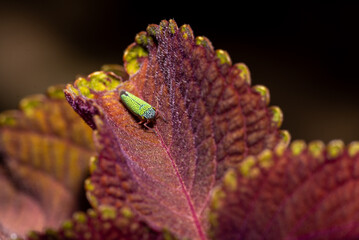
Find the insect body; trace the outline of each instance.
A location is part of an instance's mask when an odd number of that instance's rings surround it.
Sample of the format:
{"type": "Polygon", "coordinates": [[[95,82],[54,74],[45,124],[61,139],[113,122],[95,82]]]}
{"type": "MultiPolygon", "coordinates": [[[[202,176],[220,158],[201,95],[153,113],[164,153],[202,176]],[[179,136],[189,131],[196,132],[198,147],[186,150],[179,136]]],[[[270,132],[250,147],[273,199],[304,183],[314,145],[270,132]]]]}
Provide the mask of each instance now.
{"type": "Polygon", "coordinates": [[[149,104],[143,100],[132,94],[124,90],[120,90],[119,94],[122,102],[134,115],[138,116],[141,120],[139,123],[140,124],[144,123],[144,126],[148,129],[150,128],[146,125],[149,124],[147,123],[154,122],[157,117],[157,114],[156,109],[149,104]]]}

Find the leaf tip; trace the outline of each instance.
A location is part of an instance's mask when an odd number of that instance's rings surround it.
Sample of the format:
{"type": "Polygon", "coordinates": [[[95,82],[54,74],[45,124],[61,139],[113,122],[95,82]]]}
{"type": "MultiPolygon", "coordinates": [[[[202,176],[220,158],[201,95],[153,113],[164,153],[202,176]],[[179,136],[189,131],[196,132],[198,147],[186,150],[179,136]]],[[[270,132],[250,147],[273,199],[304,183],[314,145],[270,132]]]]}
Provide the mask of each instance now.
{"type": "Polygon", "coordinates": [[[164,31],[162,30],[167,27],[169,25],[169,21],[164,19],[165,20],[161,20],[159,26],[160,31],[164,31]]]}
{"type": "Polygon", "coordinates": [[[348,146],[348,153],[350,157],[353,157],[359,153],[359,141],[355,141],[351,142],[348,146]]]}
{"type": "Polygon", "coordinates": [[[224,183],[224,187],[229,191],[235,191],[237,188],[237,175],[234,169],[229,169],[224,176],[223,183],[224,183]]]}
{"type": "Polygon", "coordinates": [[[90,159],[89,169],[90,173],[90,174],[94,173],[97,168],[98,164],[98,157],[94,156],[93,155],[90,159]]]}
{"type": "Polygon", "coordinates": [[[221,200],[225,197],[225,192],[221,189],[223,188],[221,188],[217,186],[217,187],[214,188],[212,194],[211,204],[211,208],[215,210],[220,208],[220,204],[221,200]]]}
{"type": "Polygon", "coordinates": [[[281,110],[278,106],[271,106],[269,109],[271,116],[271,118],[272,124],[278,128],[282,125],[283,121],[283,114],[281,110]]]}
{"type": "Polygon", "coordinates": [[[106,220],[113,219],[111,220],[116,219],[117,215],[117,212],[115,207],[108,205],[101,205],[100,207],[99,205],[99,210],[103,219],[106,220]]]}
{"type": "Polygon", "coordinates": [[[78,89],[76,89],[73,85],[69,84],[67,84],[65,89],[64,90],[64,94],[67,100],[69,100],[69,98],[74,99],[77,97],[75,96],[79,96],[80,93],[78,89]]]}
{"type": "Polygon", "coordinates": [[[311,141],[308,145],[308,150],[311,155],[316,158],[320,157],[325,149],[325,145],[322,141],[316,140],[315,141],[311,141]]]}
{"type": "Polygon", "coordinates": [[[267,149],[266,149],[257,155],[259,165],[263,168],[269,168],[273,163],[273,154],[271,150],[267,149]]]}
{"type": "Polygon", "coordinates": [[[10,110],[0,113],[0,126],[5,127],[5,126],[10,127],[14,127],[17,123],[17,116],[16,118],[17,111],[15,110],[10,110]]]}
{"type": "Polygon", "coordinates": [[[199,36],[195,38],[195,44],[201,46],[202,46],[207,49],[211,51],[215,50],[214,49],[212,45],[212,44],[209,39],[203,36],[199,36]]]}
{"type": "Polygon", "coordinates": [[[64,85],[57,85],[53,86],[50,86],[47,90],[46,92],[47,96],[48,96],[53,99],[65,99],[64,90],[64,85]]]}
{"type": "Polygon", "coordinates": [[[259,173],[259,169],[255,167],[256,163],[256,158],[253,156],[248,156],[240,163],[239,168],[239,172],[240,172],[242,176],[247,177],[254,177],[258,175],[259,173]]]}
{"type": "Polygon", "coordinates": [[[110,91],[116,89],[117,87],[120,83],[120,77],[112,73],[113,72],[96,71],[96,72],[91,73],[88,77],[90,89],[93,91],[99,92],[106,91],[110,91]]]}
{"type": "Polygon", "coordinates": [[[87,221],[87,217],[85,213],[81,212],[75,212],[73,215],[73,220],[74,218],[75,222],[80,223],[86,223],[87,221]]]}
{"type": "Polygon", "coordinates": [[[295,142],[294,140],[290,146],[291,153],[295,156],[297,156],[301,154],[306,148],[307,147],[305,141],[301,140],[295,140],[295,142]]]}
{"type": "Polygon", "coordinates": [[[65,231],[72,230],[74,226],[73,222],[71,220],[67,220],[62,223],[62,227],[65,231]]]}
{"type": "Polygon", "coordinates": [[[126,70],[127,73],[131,76],[135,74],[140,70],[141,62],[141,58],[149,56],[148,55],[148,51],[143,47],[134,43],[129,46],[125,51],[123,56],[124,66],[126,70]]]}
{"type": "Polygon", "coordinates": [[[216,57],[219,59],[219,63],[222,64],[226,64],[231,65],[232,63],[231,59],[227,51],[220,49],[218,49],[214,52],[216,53],[216,57]]]}
{"type": "Polygon", "coordinates": [[[85,180],[85,184],[86,196],[91,206],[95,208],[98,206],[98,201],[93,192],[95,189],[95,187],[91,181],[91,179],[89,178],[85,180]]]}
{"type": "Polygon", "coordinates": [[[289,145],[283,142],[280,142],[274,149],[275,154],[278,156],[282,156],[286,149],[287,149],[288,146],[289,145]]]}
{"type": "Polygon", "coordinates": [[[255,85],[257,86],[253,86],[252,88],[255,92],[259,93],[261,97],[263,102],[268,106],[270,102],[270,93],[267,87],[266,87],[262,85],[255,85]]]}
{"type": "Polygon", "coordinates": [[[130,219],[133,218],[134,214],[130,208],[128,207],[122,207],[120,211],[123,217],[128,218],[126,219],[130,219]]]}
{"type": "Polygon", "coordinates": [[[90,178],[89,178],[85,180],[85,189],[88,191],[93,191],[95,188],[93,184],[92,183],[90,178]]]}
{"type": "Polygon", "coordinates": [[[135,36],[135,42],[139,45],[146,46],[155,44],[153,42],[153,41],[152,37],[147,34],[147,32],[143,31],[139,33],[135,36]]]}
{"type": "Polygon", "coordinates": [[[327,146],[327,157],[330,161],[330,159],[334,159],[338,157],[343,153],[345,145],[343,141],[341,140],[333,140],[329,142],[327,146]]]}
{"type": "Polygon", "coordinates": [[[94,209],[90,208],[91,209],[88,209],[86,213],[87,213],[87,215],[91,218],[97,218],[97,216],[98,216],[96,211],[94,209]]]}
{"type": "Polygon", "coordinates": [[[88,81],[85,78],[81,77],[80,77],[75,80],[74,85],[73,87],[68,87],[72,90],[73,88],[77,88],[79,90],[77,91],[73,91],[71,92],[75,94],[75,96],[79,96],[80,94],[88,98],[92,98],[95,96],[91,93],[90,89],[90,85],[88,81]]]}
{"type": "Polygon", "coordinates": [[[168,24],[169,30],[171,34],[175,34],[178,30],[178,26],[176,22],[174,21],[176,20],[170,19],[168,24]]]}
{"type": "Polygon", "coordinates": [[[289,144],[291,140],[291,135],[288,130],[281,130],[280,133],[281,141],[286,144],[289,144]]]}
{"type": "Polygon", "coordinates": [[[187,40],[187,39],[191,40],[195,37],[194,36],[193,32],[190,26],[186,24],[185,24],[180,27],[180,31],[182,35],[183,39],[187,40]]]}
{"type": "Polygon", "coordinates": [[[24,98],[20,101],[20,109],[28,116],[32,116],[34,113],[35,109],[39,107],[44,101],[45,100],[44,95],[38,94],[39,95],[34,95],[24,98]]]}
{"type": "Polygon", "coordinates": [[[249,85],[251,85],[251,78],[249,69],[246,64],[242,63],[238,63],[234,65],[240,70],[240,77],[245,80],[245,82],[249,85]]]}
{"type": "Polygon", "coordinates": [[[156,24],[149,24],[146,29],[146,32],[151,36],[156,36],[156,35],[158,31],[159,26],[156,24]]]}

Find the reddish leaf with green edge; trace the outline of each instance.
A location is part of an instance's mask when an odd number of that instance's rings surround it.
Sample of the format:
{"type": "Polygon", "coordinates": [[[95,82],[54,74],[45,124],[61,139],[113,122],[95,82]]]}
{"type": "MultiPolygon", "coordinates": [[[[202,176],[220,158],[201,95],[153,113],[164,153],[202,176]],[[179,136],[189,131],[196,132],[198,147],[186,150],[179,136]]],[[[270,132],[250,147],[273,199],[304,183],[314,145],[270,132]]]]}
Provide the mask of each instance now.
{"type": "Polygon", "coordinates": [[[69,102],[91,127],[97,129],[96,139],[99,155],[92,163],[92,174],[86,185],[88,199],[95,208],[102,205],[108,205],[116,207],[128,206],[152,227],[158,230],[165,228],[173,232],[178,236],[194,239],[206,239],[207,223],[206,211],[211,191],[217,179],[221,177],[225,169],[238,163],[249,154],[255,154],[266,148],[273,148],[285,134],[278,130],[282,120],[282,115],[278,107],[268,108],[269,98],[268,90],[262,86],[251,87],[248,69],[244,64],[232,65],[228,54],[222,50],[214,51],[210,42],[204,37],[195,38],[188,24],[178,28],[174,21],[162,21],[160,25],[150,25],[145,32],[139,33],[136,37],[136,42],[129,46],[124,55],[125,68],[129,75],[129,81],[124,81],[109,72],[96,72],[85,78],[79,78],[74,85],[68,85],[65,94],[69,102]],[[122,88],[151,104],[161,115],[149,130],[136,124],[139,120],[119,101],[119,92],[122,88]]]}
{"type": "Polygon", "coordinates": [[[52,240],[56,239],[61,240],[77,240],[81,239],[102,240],[104,239],[109,240],[176,240],[169,232],[157,232],[151,229],[144,223],[138,220],[129,208],[116,209],[108,206],[103,206],[97,210],[89,209],[86,213],[78,212],[73,215],[72,219],[65,221],[59,230],[54,230],[48,229],[45,233],[31,232],[28,237],[27,240],[52,240]]]}
{"type": "MultiPolygon", "coordinates": [[[[21,210],[21,215],[15,206],[7,208],[7,215],[3,217],[0,212],[0,222],[7,228],[17,233],[17,226],[9,226],[11,219],[17,218],[17,223],[21,228],[21,234],[26,230],[37,229],[41,229],[45,227],[56,227],[65,219],[69,217],[73,211],[77,209],[79,195],[83,187],[83,181],[87,174],[88,164],[91,155],[95,155],[92,138],[92,131],[73,110],[66,101],[61,87],[49,87],[47,96],[37,95],[23,99],[20,104],[21,110],[8,111],[0,114],[0,146],[5,158],[5,163],[20,192],[24,191],[30,195],[33,202],[40,206],[42,214],[36,214],[36,207],[27,207],[21,210]]],[[[11,192],[1,194],[0,203],[14,196],[11,192]]]]}
{"type": "Polygon", "coordinates": [[[223,186],[217,189],[212,200],[210,217],[212,225],[211,231],[213,238],[217,240],[228,239],[335,239],[359,239],[359,186],[358,182],[359,176],[359,142],[354,142],[345,148],[343,141],[335,140],[326,145],[319,141],[312,142],[307,145],[302,141],[297,140],[292,143],[290,147],[286,149],[280,146],[273,151],[265,150],[256,157],[247,157],[236,170],[232,169],[228,171],[223,179],[223,186]]]}

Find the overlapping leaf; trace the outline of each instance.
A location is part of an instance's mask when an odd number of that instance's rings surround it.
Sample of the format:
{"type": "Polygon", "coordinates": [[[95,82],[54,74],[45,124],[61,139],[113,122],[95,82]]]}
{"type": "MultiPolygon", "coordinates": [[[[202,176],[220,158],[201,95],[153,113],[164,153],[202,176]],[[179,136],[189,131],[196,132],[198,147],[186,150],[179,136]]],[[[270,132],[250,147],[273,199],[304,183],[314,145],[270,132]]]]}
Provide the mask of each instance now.
{"type": "Polygon", "coordinates": [[[211,215],[213,239],[219,240],[226,239],[331,239],[359,239],[359,187],[358,183],[359,171],[359,142],[353,142],[347,147],[340,141],[336,140],[331,142],[326,147],[322,142],[316,141],[311,143],[307,146],[303,141],[296,141],[292,143],[291,147],[285,150],[280,146],[274,151],[266,150],[256,157],[249,157],[243,161],[237,169],[229,171],[224,178],[224,184],[222,188],[217,190],[212,203],[212,210],[211,215]]]}
{"type": "MultiPolygon", "coordinates": [[[[5,165],[10,173],[11,179],[16,185],[1,194],[0,202],[2,203],[0,217],[0,223],[10,232],[22,234],[30,230],[40,230],[45,227],[56,227],[77,208],[79,194],[83,187],[83,181],[86,176],[90,156],[94,154],[91,129],[78,116],[68,104],[64,97],[62,87],[50,87],[47,95],[37,95],[23,99],[20,104],[21,111],[11,111],[5,112],[0,115],[1,126],[0,131],[0,145],[5,158],[5,165]],[[11,205],[4,205],[6,203],[11,205]]],[[[9,180],[2,176],[4,182],[9,180]]]]}
{"type": "Polygon", "coordinates": [[[89,125],[97,130],[96,140],[99,152],[98,158],[93,160],[91,168],[92,172],[91,178],[86,183],[88,197],[94,208],[105,205],[119,208],[125,206],[131,209],[152,227],[158,230],[165,228],[180,236],[195,239],[206,239],[207,219],[206,211],[211,191],[217,179],[221,177],[225,169],[238,163],[249,154],[255,154],[266,148],[273,148],[280,140],[282,134],[278,130],[282,120],[281,112],[277,107],[268,108],[269,97],[268,90],[261,86],[251,88],[248,70],[244,64],[232,65],[228,54],[222,50],[214,51],[210,42],[204,37],[195,38],[188,24],[178,28],[174,21],[162,21],[160,25],[150,25],[146,32],[142,32],[136,36],[136,42],[127,49],[124,56],[125,68],[130,76],[129,81],[125,81],[114,74],[106,72],[95,72],[86,78],[79,78],[73,86],[69,85],[64,93],[70,103],[89,125]],[[147,101],[158,110],[161,116],[152,126],[153,131],[149,131],[136,125],[138,120],[119,102],[119,89],[124,89],[147,101]]]}

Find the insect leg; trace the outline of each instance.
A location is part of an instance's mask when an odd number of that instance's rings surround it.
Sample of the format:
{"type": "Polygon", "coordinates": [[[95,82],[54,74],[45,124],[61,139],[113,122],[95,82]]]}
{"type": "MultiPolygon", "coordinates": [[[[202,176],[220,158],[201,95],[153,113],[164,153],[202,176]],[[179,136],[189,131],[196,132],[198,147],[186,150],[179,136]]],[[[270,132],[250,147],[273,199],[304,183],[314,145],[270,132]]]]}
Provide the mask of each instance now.
{"type": "Polygon", "coordinates": [[[139,121],[138,124],[139,125],[140,125],[146,122],[146,119],[141,119],[140,123],[139,121]]]}
{"type": "MultiPolygon", "coordinates": [[[[138,124],[139,125],[143,124],[146,120],[142,119],[141,119],[140,123],[139,121],[138,124]]],[[[141,128],[136,125],[129,125],[136,128],[141,128]]]]}
{"type": "Polygon", "coordinates": [[[151,123],[151,120],[147,119],[144,119],[140,121],[139,124],[143,124],[143,125],[147,130],[152,131],[153,131],[147,124],[151,123]]]}
{"type": "Polygon", "coordinates": [[[149,131],[150,129],[147,124],[150,123],[150,120],[147,119],[146,121],[144,120],[142,120],[146,123],[143,124],[149,131]]]}
{"type": "Polygon", "coordinates": [[[169,123],[168,122],[164,117],[164,113],[161,111],[157,109],[156,110],[156,119],[160,117],[162,118],[162,121],[163,119],[165,123],[169,123]]]}

